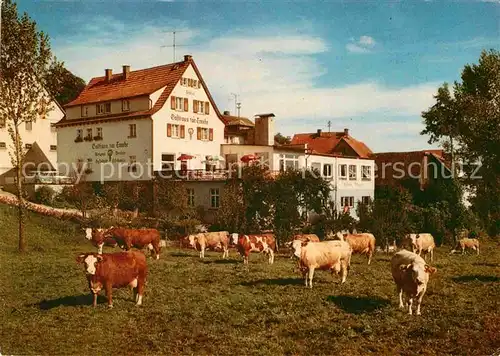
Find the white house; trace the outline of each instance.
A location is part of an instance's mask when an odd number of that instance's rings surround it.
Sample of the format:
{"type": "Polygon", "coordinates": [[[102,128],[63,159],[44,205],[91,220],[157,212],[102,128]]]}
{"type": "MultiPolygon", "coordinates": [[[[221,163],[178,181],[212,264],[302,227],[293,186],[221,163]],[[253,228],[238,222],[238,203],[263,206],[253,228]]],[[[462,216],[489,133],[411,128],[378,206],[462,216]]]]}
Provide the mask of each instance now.
{"type": "Polygon", "coordinates": [[[57,124],[58,134],[58,150],[59,162],[61,166],[73,165],[74,171],[86,167],[86,181],[150,180],[156,172],[182,170],[204,170],[206,166],[217,167],[217,162],[208,160],[206,156],[217,157],[220,153],[220,145],[224,140],[224,125],[221,116],[195,63],[191,56],[185,55],[184,61],[146,69],[131,71],[129,66],[123,66],[121,74],[113,74],[111,69],[105,69],[105,76],[93,78],[75,100],[65,105],[66,117],[57,124]]]}
{"type": "MultiPolygon", "coordinates": [[[[35,121],[22,124],[19,129],[21,138],[28,157],[35,157],[39,158],[33,161],[28,159],[29,169],[36,169],[39,164],[46,163],[44,169],[54,169],[57,165],[57,135],[54,125],[64,117],[64,111],[54,99],[50,104],[48,110],[40,115],[35,121]],[[37,151],[32,154],[28,154],[33,151],[37,151]]],[[[12,151],[12,141],[8,131],[8,123],[0,118],[0,184],[10,183],[5,176],[12,169],[11,158],[8,152],[12,151]]]]}

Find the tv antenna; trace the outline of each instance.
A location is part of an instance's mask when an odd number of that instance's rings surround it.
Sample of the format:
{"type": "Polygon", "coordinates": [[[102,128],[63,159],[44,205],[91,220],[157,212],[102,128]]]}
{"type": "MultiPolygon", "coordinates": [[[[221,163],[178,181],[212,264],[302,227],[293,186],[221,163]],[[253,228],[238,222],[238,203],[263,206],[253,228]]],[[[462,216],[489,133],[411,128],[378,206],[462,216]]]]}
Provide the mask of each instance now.
{"type": "Polygon", "coordinates": [[[237,116],[240,117],[241,102],[238,101],[239,95],[235,93],[231,93],[232,96],[234,96],[235,106],[235,114],[237,111],[237,116]]]}
{"type": "Polygon", "coordinates": [[[176,33],[187,32],[189,31],[179,30],[181,31],[175,30],[171,30],[173,31],[164,31],[167,32],[172,33],[172,45],[162,45],[161,48],[170,47],[174,48],[173,49],[173,62],[176,62],[176,47],[186,47],[186,45],[180,45],[176,44],[176,33]]]}
{"type": "Polygon", "coordinates": [[[328,132],[330,132],[331,128],[331,122],[330,119],[327,123],[328,128],[328,132]]]}

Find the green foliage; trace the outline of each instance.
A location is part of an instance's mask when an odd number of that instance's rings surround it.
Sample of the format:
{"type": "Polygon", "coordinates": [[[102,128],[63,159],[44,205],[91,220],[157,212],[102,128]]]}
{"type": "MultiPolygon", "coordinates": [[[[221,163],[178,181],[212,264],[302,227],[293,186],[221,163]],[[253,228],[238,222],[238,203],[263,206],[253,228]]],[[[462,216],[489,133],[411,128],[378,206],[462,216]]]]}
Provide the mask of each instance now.
{"type": "Polygon", "coordinates": [[[36,190],[35,195],[35,202],[41,204],[49,206],[51,206],[54,198],[55,194],[54,190],[51,187],[47,186],[41,186],[36,190]]]}
{"type": "Polygon", "coordinates": [[[64,105],[75,99],[81,92],[85,88],[86,84],[84,80],[76,76],[64,67],[63,63],[58,63],[51,67],[47,75],[47,87],[59,104],[64,105]]]}
{"type": "Polygon", "coordinates": [[[291,137],[289,136],[284,136],[280,133],[278,132],[274,137],[274,141],[278,144],[284,145],[286,144],[290,144],[291,142],[291,137]]]}
{"type": "Polygon", "coordinates": [[[61,195],[60,199],[72,205],[81,212],[84,219],[87,215],[87,211],[98,206],[100,202],[99,198],[95,195],[91,183],[84,182],[80,182],[71,186],[65,186],[59,195],[61,195]]]}

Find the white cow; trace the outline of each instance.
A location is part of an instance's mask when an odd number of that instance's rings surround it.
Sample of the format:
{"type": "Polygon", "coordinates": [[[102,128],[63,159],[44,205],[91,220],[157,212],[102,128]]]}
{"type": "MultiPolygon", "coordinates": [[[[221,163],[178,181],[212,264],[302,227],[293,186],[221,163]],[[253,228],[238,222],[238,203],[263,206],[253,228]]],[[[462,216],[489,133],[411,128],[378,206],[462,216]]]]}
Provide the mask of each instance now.
{"type": "Polygon", "coordinates": [[[221,232],[214,232],[200,233],[188,236],[190,246],[197,250],[200,249],[200,258],[204,258],[205,249],[222,250],[223,254],[222,258],[225,258],[229,256],[228,245],[229,247],[229,234],[226,230],[221,232]]]}
{"type": "Polygon", "coordinates": [[[433,251],[436,247],[433,236],[429,233],[419,233],[417,234],[410,234],[406,235],[406,240],[411,246],[412,252],[416,253],[420,256],[423,251],[424,253],[424,260],[428,252],[430,255],[430,261],[433,261],[433,251]]]}

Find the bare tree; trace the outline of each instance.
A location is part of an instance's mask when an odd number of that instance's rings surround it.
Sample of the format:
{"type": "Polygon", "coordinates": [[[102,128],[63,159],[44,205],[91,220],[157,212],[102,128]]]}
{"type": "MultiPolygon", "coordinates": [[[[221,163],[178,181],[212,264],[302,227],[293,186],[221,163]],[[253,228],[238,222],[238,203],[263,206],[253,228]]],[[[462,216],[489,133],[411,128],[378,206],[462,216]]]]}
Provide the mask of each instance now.
{"type": "Polygon", "coordinates": [[[11,0],[4,0],[1,7],[1,26],[0,77],[0,122],[6,125],[12,141],[9,152],[12,164],[16,170],[15,179],[18,202],[19,236],[19,251],[24,252],[26,248],[26,243],[24,235],[24,212],[26,204],[23,195],[23,162],[25,154],[20,133],[20,126],[26,123],[34,122],[38,118],[47,114],[50,108],[51,99],[45,85],[47,75],[52,67],[57,64],[51,53],[48,36],[42,32],[37,31],[35,22],[25,13],[20,17],[17,10],[17,5],[11,0]]]}

